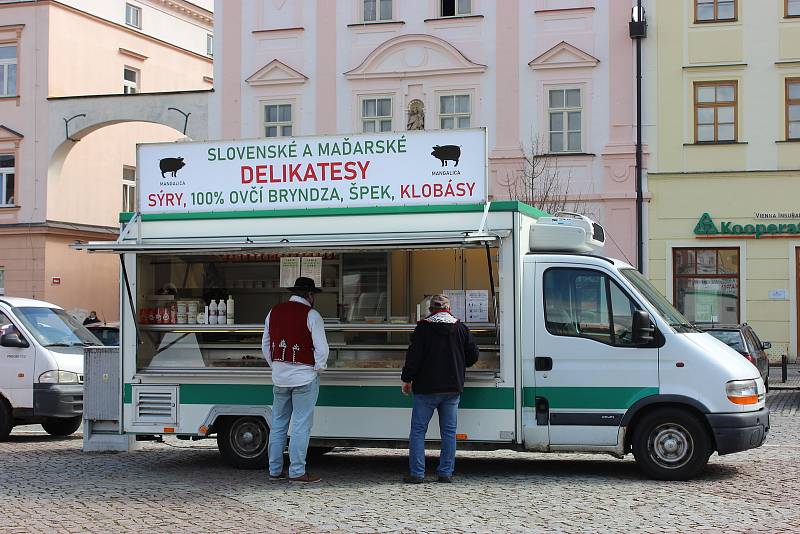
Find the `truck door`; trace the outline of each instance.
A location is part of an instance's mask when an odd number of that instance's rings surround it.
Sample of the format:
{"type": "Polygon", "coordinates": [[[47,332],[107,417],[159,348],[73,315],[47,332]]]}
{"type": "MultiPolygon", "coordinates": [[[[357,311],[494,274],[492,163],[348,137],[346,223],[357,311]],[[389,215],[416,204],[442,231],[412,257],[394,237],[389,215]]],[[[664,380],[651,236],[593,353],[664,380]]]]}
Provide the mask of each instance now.
{"type": "MultiPolygon", "coordinates": [[[[25,348],[21,348],[0,346],[0,391],[11,404],[12,408],[33,408],[32,388],[35,358],[35,349],[32,344],[25,348]]],[[[0,310],[0,334],[18,332],[21,338],[26,338],[14,325],[7,314],[0,310]]]]}
{"type": "Polygon", "coordinates": [[[548,411],[550,446],[600,445],[612,446],[617,444],[619,427],[623,414],[635,402],[641,398],[658,392],[658,349],[633,346],[631,336],[633,311],[640,307],[615,280],[611,270],[606,271],[595,266],[561,263],[538,263],[536,269],[537,297],[534,304],[534,372],[537,412],[548,411]]]}

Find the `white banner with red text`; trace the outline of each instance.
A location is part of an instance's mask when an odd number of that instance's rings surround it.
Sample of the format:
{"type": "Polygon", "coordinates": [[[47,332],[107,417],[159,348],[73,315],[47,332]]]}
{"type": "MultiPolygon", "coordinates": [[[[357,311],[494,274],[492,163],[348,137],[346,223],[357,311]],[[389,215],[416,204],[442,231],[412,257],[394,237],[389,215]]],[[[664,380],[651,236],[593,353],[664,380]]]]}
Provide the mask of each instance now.
{"type": "Polygon", "coordinates": [[[234,141],[143,144],[138,146],[137,183],[139,211],[144,214],[156,213],[272,210],[279,209],[485,203],[487,195],[486,129],[476,129],[286,138],[274,138],[234,141]]]}

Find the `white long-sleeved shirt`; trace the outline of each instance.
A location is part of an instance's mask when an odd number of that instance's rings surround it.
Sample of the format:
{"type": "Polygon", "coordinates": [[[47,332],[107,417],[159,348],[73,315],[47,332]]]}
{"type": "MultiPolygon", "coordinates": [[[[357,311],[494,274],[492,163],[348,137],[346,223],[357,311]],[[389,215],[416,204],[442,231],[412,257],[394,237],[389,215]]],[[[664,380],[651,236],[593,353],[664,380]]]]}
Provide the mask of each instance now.
{"type": "MultiPolygon", "coordinates": [[[[306,365],[293,364],[279,361],[273,362],[271,356],[269,331],[270,313],[266,316],[262,345],[262,352],[272,370],[272,381],[274,385],[281,387],[296,387],[308,384],[313,381],[317,374],[327,368],[327,361],[329,353],[329,349],[324,328],[323,318],[317,310],[310,309],[307,319],[307,326],[312,336],[313,347],[315,364],[313,368],[306,365]]],[[[293,295],[289,300],[311,306],[310,302],[299,296],[293,295]]]]}

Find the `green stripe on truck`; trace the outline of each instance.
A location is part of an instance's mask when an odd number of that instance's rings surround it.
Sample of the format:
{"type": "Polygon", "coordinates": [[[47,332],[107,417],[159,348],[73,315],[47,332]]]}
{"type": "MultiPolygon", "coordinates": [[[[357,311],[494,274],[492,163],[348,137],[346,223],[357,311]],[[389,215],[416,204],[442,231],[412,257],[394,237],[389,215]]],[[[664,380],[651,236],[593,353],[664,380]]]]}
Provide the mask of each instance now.
{"type": "Polygon", "coordinates": [[[525,387],[523,391],[523,407],[535,407],[535,396],[547,398],[551,409],[626,409],[642,398],[653,395],[657,395],[660,390],[656,387],[549,387],[533,388],[525,387]]]}
{"type": "MultiPolygon", "coordinates": [[[[270,405],[273,401],[272,386],[255,384],[180,384],[179,389],[179,403],[184,404],[270,405]]],[[[408,408],[412,406],[411,396],[403,396],[399,386],[338,386],[322,385],[317,406],[338,407],[408,408]]],[[[514,409],[514,388],[468,387],[462,394],[460,407],[464,409],[514,409]]],[[[124,384],[123,401],[127,404],[132,403],[132,384],[124,384]]]]}

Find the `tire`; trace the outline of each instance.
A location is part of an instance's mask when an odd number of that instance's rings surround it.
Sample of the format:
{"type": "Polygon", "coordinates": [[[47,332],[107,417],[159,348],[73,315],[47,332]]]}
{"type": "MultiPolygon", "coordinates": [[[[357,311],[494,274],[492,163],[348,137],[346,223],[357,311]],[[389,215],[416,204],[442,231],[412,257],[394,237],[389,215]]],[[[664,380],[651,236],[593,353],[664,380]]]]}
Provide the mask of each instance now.
{"type": "Polygon", "coordinates": [[[54,436],[68,436],[74,433],[80,426],[82,422],[82,416],[76,416],[78,417],[66,418],[52,418],[42,423],[42,426],[47,433],[54,436]]]}
{"type": "Polygon", "coordinates": [[[228,464],[239,469],[265,469],[268,461],[268,450],[269,428],[263,418],[252,416],[243,416],[226,420],[220,424],[217,433],[217,442],[220,453],[228,464]]]}
{"type": "Polygon", "coordinates": [[[696,476],[704,469],[713,450],[710,436],[707,427],[698,417],[684,410],[673,408],[662,408],[645,415],[633,428],[632,447],[637,464],[647,477],[660,480],[687,480],[696,476]]]}
{"type": "Polygon", "coordinates": [[[8,437],[13,427],[13,418],[10,406],[8,404],[1,396],[0,399],[0,441],[5,441],[8,437]]]}

